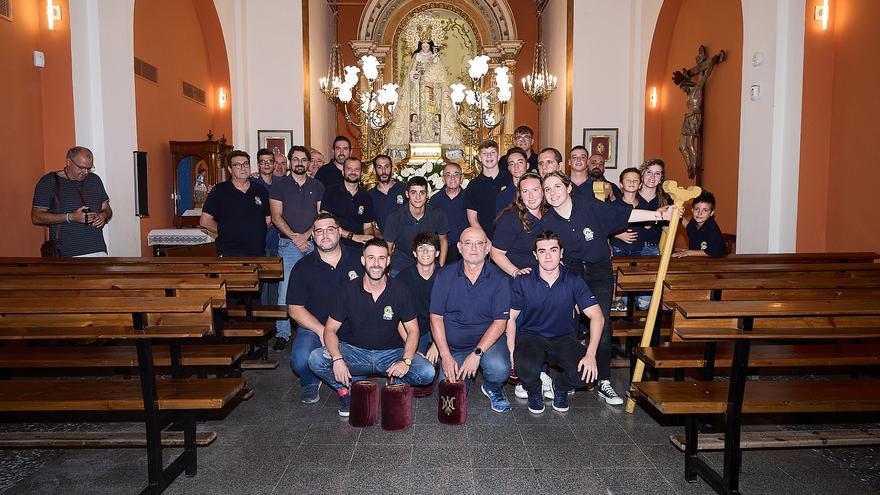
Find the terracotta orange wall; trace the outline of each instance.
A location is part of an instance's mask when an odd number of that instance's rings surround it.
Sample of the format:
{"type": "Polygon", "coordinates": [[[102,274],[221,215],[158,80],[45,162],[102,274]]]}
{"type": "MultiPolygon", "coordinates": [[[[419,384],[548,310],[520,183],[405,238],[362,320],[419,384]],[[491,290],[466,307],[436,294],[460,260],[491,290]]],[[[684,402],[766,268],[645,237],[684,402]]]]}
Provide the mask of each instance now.
{"type": "Polygon", "coordinates": [[[135,5],[134,34],[134,48],[135,56],[159,68],[159,84],[135,76],[138,144],[139,150],[147,152],[149,189],[150,217],[141,219],[142,253],[150,253],[145,239],[150,230],[172,226],[173,217],[172,188],[172,168],[169,141],[198,141],[207,139],[207,130],[212,129],[217,140],[224,134],[231,141],[231,116],[228,105],[222,110],[217,107],[217,90],[222,86],[229,95],[228,62],[217,15],[210,0],[138,0],[135,5]],[[183,79],[206,91],[208,104],[202,105],[184,97],[181,90],[183,79]]]}
{"type": "Polygon", "coordinates": [[[880,217],[875,210],[873,184],[880,156],[877,146],[878,130],[877,117],[880,113],[880,100],[875,96],[880,84],[880,60],[868,48],[876,45],[876,23],[880,16],[880,3],[873,0],[831,0],[828,30],[823,32],[811,14],[818,1],[806,0],[807,17],[805,29],[804,78],[798,212],[797,247],[798,251],[880,251],[880,217]]]}
{"type": "MultiPolygon", "coordinates": [[[[536,139],[535,149],[540,147],[540,139],[538,121],[538,107],[523,91],[519,80],[530,71],[534,60],[534,51],[537,38],[537,27],[536,6],[534,0],[507,0],[514,14],[518,34],[517,38],[524,42],[523,46],[517,59],[515,76],[512,80],[515,89],[513,99],[515,110],[514,126],[527,125],[534,130],[536,139]]],[[[343,65],[355,65],[356,59],[347,40],[357,39],[358,25],[364,6],[347,3],[339,4],[339,38],[343,56],[343,65]]],[[[337,119],[337,132],[351,138],[354,146],[356,146],[355,140],[356,130],[350,127],[340,112],[337,119]]],[[[512,133],[513,129],[506,129],[506,133],[512,133]]]]}
{"type": "Polygon", "coordinates": [[[13,22],[0,18],[0,65],[3,69],[0,97],[0,105],[6,118],[0,129],[0,145],[5,161],[4,168],[9,177],[0,191],[0,206],[6,215],[3,239],[0,243],[0,256],[38,256],[44,230],[32,225],[30,218],[34,186],[39,178],[48,171],[63,168],[65,151],[75,144],[68,2],[55,0],[62,7],[62,21],[56,22],[54,31],[48,31],[45,13],[45,3],[37,0],[18,0],[12,3],[13,22]],[[34,50],[44,51],[46,58],[46,68],[34,68],[32,56],[34,50]]]}
{"type": "Polygon", "coordinates": [[[658,109],[646,109],[645,128],[645,158],[659,157],[665,159],[667,178],[676,180],[681,184],[693,184],[693,180],[689,179],[684,161],[678,149],[681,125],[686,110],[685,95],[672,81],[672,72],[693,65],[698,47],[703,43],[711,56],[723,48],[727,53],[727,60],[715,68],[706,86],[704,103],[703,136],[704,168],[703,187],[714,194],[718,204],[716,216],[723,231],[732,233],[736,231],[740,119],[740,100],[743,30],[741,4],[740,0],[666,0],[662,6],[655,31],[648,65],[646,91],[656,85],[659,93],[658,109]]]}

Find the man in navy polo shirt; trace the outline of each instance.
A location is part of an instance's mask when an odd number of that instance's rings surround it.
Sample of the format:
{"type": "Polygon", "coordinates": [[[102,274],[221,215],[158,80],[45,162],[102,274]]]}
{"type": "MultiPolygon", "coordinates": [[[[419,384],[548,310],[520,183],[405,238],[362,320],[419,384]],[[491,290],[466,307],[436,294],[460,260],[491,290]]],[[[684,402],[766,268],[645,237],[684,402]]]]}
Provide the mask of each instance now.
{"type": "Polygon", "coordinates": [[[407,287],[386,275],[391,255],[387,244],[383,239],[372,239],[366,242],[361,260],[367,273],[363,277],[343,286],[324,326],[324,348],[313,350],[309,359],[310,369],[336,391],[339,398],[339,416],[348,417],[350,408],[350,383],[371,374],[384,374],[395,381],[416,385],[428,385],[433,382],[435,372],[433,366],[418,353],[419,333],[416,310],[407,287]],[[402,324],[406,335],[405,342],[398,331],[398,324],[402,324]]]}
{"type": "Polygon", "coordinates": [[[344,285],[364,275],[363,266],[360,261],[360,253],[355,249],[341,246],[338,221],[330,213],[322,212],[315,218],[312,229],[316,250],[302,258],[290,272],[286,300],[289,314],[299,326],[291,349],[290,362],[292,370],[301,378],[301,401],[308,404],[318,402],[320,381],[308,366],[310,353],[323,345],[323,330],[331,309],[344,285]]]}
{"type": "Polygon", "coordinates": [[[419,175],[408,179],[406,189],[407,205],[395,211],[388,217],[384,239],[393,247],[392,264],[392,276],[416,263],[409,250],[415,236],[422,232],[431,232],[437,234],[440,240],[439,253],[439,262],[441,266],[445,265],[448,243],[447,234],[449,230],[445,213],[440,209],[428,203],[428,187],[427,180],[419,175]]]}
{"type": "Polygon", "coordinates": [[[485,261],[492,244],[480,228],[469,227],[463,231],[459,245],[463,260],[447,266],[438,274],[432,291],[430,309],[433,338],[441,359],[442,375],[452,381],[473,379],[479,367],[483,370],[482,393],[489,398],[492,409],[497,412],[504,412],[513,409],[502,388],[510,373],[510,354],[507,343],[501,336],[505,333],[510,307],[510,288],[509,277],[494,265],[485,261]]]}
{"type": "MultiPolygon", "coordinates": [[[[285,305],[290,271],[302,257],[311,252],[315,248],[310,241],[312,222],[320,209],[325,186],[320,182],[305,175],[311,158],[307,149],[302,146],[292,146],[288,152],[288,158],[292,166],[291,175],[278,178],[274,183],[270,192],[270,206],[273,224],[279,229],[279,238],[276,250],[283,260],[283,278],[279,284],[279,293],[276,299],[278,305],[285,305]]],[[[285,348],[291,333],[290,322],[286,319],[276,321],[276,337],[274,349],[281,350],[285,348]]]]}
{"type": "Polygon", "coordinates": [[[380,232],[384,233],[387,219],[392,212],[406,204],[406,185],[392,178],[392,161],[388,155],[380,154],[375,157],[372,162],[376,183],[368,192],[372,200],[375,217],[380,232]]]}
{"type": "Polygon", "coordinates": [[[214,186],[206,199],[199,222],[200,226],[217,235],[216,242],[217,253],[221,256],[265,256],[265,243],[267,227],[270,222],[268,191],[261,186],[251,182],[249,155],[242,150],[234,150],[227,156],[227,169],[230,179],[214,186]]]}
{"type": "Polygon", "coordinates": [[[363,189],[360,184],[362,163],[359,159],[351,157],[345,160],[343,169],[344,173],[344,183],[326,188],[322,202],[323,210],[333,213],[339,221],[341,229],[342,243],[351,247],[361,248],[364,243],[374,237],[373,223],[375,219],[373,206],[371,198],[363,189]]]}
{"type": "Polygon", "coordinates": [[[482,229],[490,240],[493,236],[495,227],[494,222],[497,215],[505,205],[497,205],[497,199],[498,193],[514,186],[510,175],[508,171],[499,167],[498,160],[498,144],[491,139],[480,143],[478,157],[482,165],[482,173],[470,182],[465,192],[465,205],[469,226],[482,229]]]}
{"type": "Polygon", "coordinates": [[[344,179],[343,174],[343,167],[344,163],[351,155],[351,144],[348,138],[344,136],[336,136],[332,144],[332,148],[333,160],[319,168],[315,174],[314,178],[321,182],[327,188],[343,183],[344,179]]]}
{"type": "Polygon", "coordinates": [[[609,202],[621,197],[622,193],[618,185],[613,182],[606,180],[604,176],[606,159],[601,155],[594,154],[587,157],[588,152],[584,146],[574,146],[570,152],[571,172],[571,179],[573,184],[576,188],[577,192],[589,198],[595,198],[593,191],[593,184],[597,181],[607,184],[611,189],[611,194],[606,198],[609,202]]]}
{"type": "Polygon", "coordinates": [[[469,225],[464,204],[464,190],[461,186],[463,178],[461,166],[454,163],[448,163],[445,167],[443,172],[444,188],[432,196],[430,200],[432,205],[443,210],[446,216],[449,229],[448,237],[447,264],[461,259],[457,246],[461,233],[469,225]]]}
{"type": "Polygon", "coordinates": [[[528,409],[537,415],[544,411],[541,372],[544,362],[552,362],[564,371],[553,380],[553,409],[562,412],[569,410],[568,391],[595,379],[597,375],[596,353],[604,325],[604,318],[596,299],[580,276],[561,266],[562,250],[558,235],[550,231],[545,231],[536,236],[534,254],[538,262],[538,269],[528,274],[516,277],[512,282],[510,319],[508,323],[508,335],[515,335],[514,362],[515,370],[528,394],[528,409]],[[577,339],[577,329],[572,318],[572,311],[577,306],[590,320],[589,348],[585,348],[577,339]]]}

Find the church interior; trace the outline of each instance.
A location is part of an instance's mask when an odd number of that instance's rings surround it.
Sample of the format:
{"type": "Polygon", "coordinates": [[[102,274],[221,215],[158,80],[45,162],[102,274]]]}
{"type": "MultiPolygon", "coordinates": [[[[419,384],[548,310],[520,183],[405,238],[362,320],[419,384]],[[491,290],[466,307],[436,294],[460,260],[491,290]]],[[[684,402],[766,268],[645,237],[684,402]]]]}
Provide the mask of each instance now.
{"type": "MultiPolygon", "coordinates": [[[[513,146],[517,127],[532,129],[535,151],[553,147],[563,153],[562,173],[570,174],[569,150],[578,145],[604,157],[605,180],[622,184],[621,172],[655,158],[665,161],[665,179],[713,193],[731,258],[768,260],[761,289],[786,299],[774,314],[735,313],[728,303],[712,321],[743,331],[766,330],[789,348],[818,334],[781,335],[798,324],[842,332],[841,336],[822,335],[816,346],[845,346],[851,361],[799,356],[790,366],[750,363],[763,352],[733,339],[705,345],[712,337],[690,337],[695,370],[665,369],[661,358],[647,353],[658,340],[684,340],[699,323],[666,300],[679,274],[668,258],[649,267],[642,291],[665,297],[644,311],[611,313],[636,330],[617,340],[611,379],[624,393],[649,361],[644,383],[701,383],[705,365],[733,390],[739,371],[785,381],[800,378],[863,382],[861,401],[815,406],[754,405],[726,389],[699,415],[676,409],[648,385],[630,388],[635,407],[608,407],[587,390],[577,389],[569,413],[530,414],[521,400],[503,416],[490,410],[481,394],[470,392],[467,425],[440,425],[436,397],[414,399],[411,423],[401,431],[353,427],[336,415],[336,401],[326,386],[316,407],[300,403],[298,381],[288,365],[290,349],[264,349],[274,366],[203,372],[228,380],[244,377],[252,397],[189,419],[173,418],[171,429],[214,433],[210,445],[198,446],[198,474],[163,479],[140,493],[880,493],[880,391],[876,339],[880,337],[880,254],[880,215],[874,212],[870,181],[877,163],[880,68],[875,28],[880,20],[880,2],[871,0],[205,0],[0,0],[1,107],[0,142],[13,178],[0,195],[11,222],[0,248],[0,291],[0,357],[42,319],[16,316],[15,298],[31,288],[13,277],[58,275],[16,260],[39,256],[48,231],[33,223],[34,187],[43,175],[65,168],[65,155],[73,145],[90,148],[114,213],[102,232],[110,258],[163,258],[182,246],[187,256],[203,256],[212,240],[197,227],[206,192],[227,179],[226,156],[233,150],[248,151],[255,174],[257,150],[304,146],[332,159],[336,135],[350,139],[352,155],[363,158],[364,186],[372,186],[372,158],[389,155],[396,177],[427,176],[431,192],[443,188],[443,164],[457,163],[470,181],[480,175],[479,144],[492,138],[502,155],[513,146]],[[848,280],[847,284],[808,285],[807,263],[848,280]],[[825,432],[821,443],[796,434],[806,430],[825,432]],[[830,300],[809,304],[814,289],[830,300]],[[770,446],[772,434],[791,443],[770,446]],[[691,437],[684,429],[715,431],[691,437]]],[[[32,447],[18,432],[111,432],[132,437],[145,429],[141,412],[66,413],[63,407],[39,414],[0,403],[0,493],[139,493],[156,464],[149,439],[125,449],[32,447]]],[[[66,377],[57,367],[3,364],[1,382],[66,377]]],[[[137,382],[139,353],[132,364],[73,371],[70,376],[126,374],[137,382]]],[[[163,437],[158,463],[189,451],[163,437]]],[[[215,314],[255,313],[249,302],[238,305],[216,304],[215,314]]],[[[59,297],[103,296],[95,285],[59,297]]],[[[725,300],[713,286],[699,303],[725,300]]],[[[680,249],[689,243],[683,227],[671,242],[680,249]]],[[[111,324],[108,316],[80,324],[84,328],[111,324]]]]}

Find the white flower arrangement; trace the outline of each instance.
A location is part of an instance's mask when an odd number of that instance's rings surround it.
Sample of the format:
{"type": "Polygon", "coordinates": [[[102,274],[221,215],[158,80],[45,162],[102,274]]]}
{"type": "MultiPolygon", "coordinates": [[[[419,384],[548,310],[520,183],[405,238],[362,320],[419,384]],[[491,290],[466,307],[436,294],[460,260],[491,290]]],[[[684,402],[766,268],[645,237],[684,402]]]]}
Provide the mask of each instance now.
{"type": "MultiPolygon", "coordinates": [[[[428,195],[432,196],[444,188],[445,185],[443,177],[443,172],[446,164],[441,158],[433,162],[429,161],[424,163],[418,167],[404,167],[397,172],[395,179],[401,182],[406,183],[412,176],[420,176],[425,178],[428,183],[428,195]]],[[[466,187],[469,180],[465,178],[462,182],[462,187],[466,187]]]]}

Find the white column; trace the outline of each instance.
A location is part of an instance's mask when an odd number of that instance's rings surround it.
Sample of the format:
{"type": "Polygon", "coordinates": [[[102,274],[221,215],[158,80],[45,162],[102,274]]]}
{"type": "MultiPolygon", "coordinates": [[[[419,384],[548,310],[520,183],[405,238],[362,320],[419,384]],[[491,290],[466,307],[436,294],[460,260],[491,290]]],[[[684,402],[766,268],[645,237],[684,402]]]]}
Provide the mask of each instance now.
{"type": "Polygon", "coordinates": [[[797,206],[803,76],[805,5],[802,0],[743,0],[743,54],[738,196],[737,249],[738,253],[793,252],[796,248],[797,206]]]}
{"type": "Polygon", "coordinates": [[[77,144],[90,148],[94,152],[95,172],[103,179],[114,213],[113,219],[104,230],[105,239],[111,256],[139,256],[141,252],[140,219],[134,215],[134,195],[133,153],[137,148],[136,118],[133,64],[133,28],[134,0],[70,0],[71,43],[75,128],[77,144]]]}

